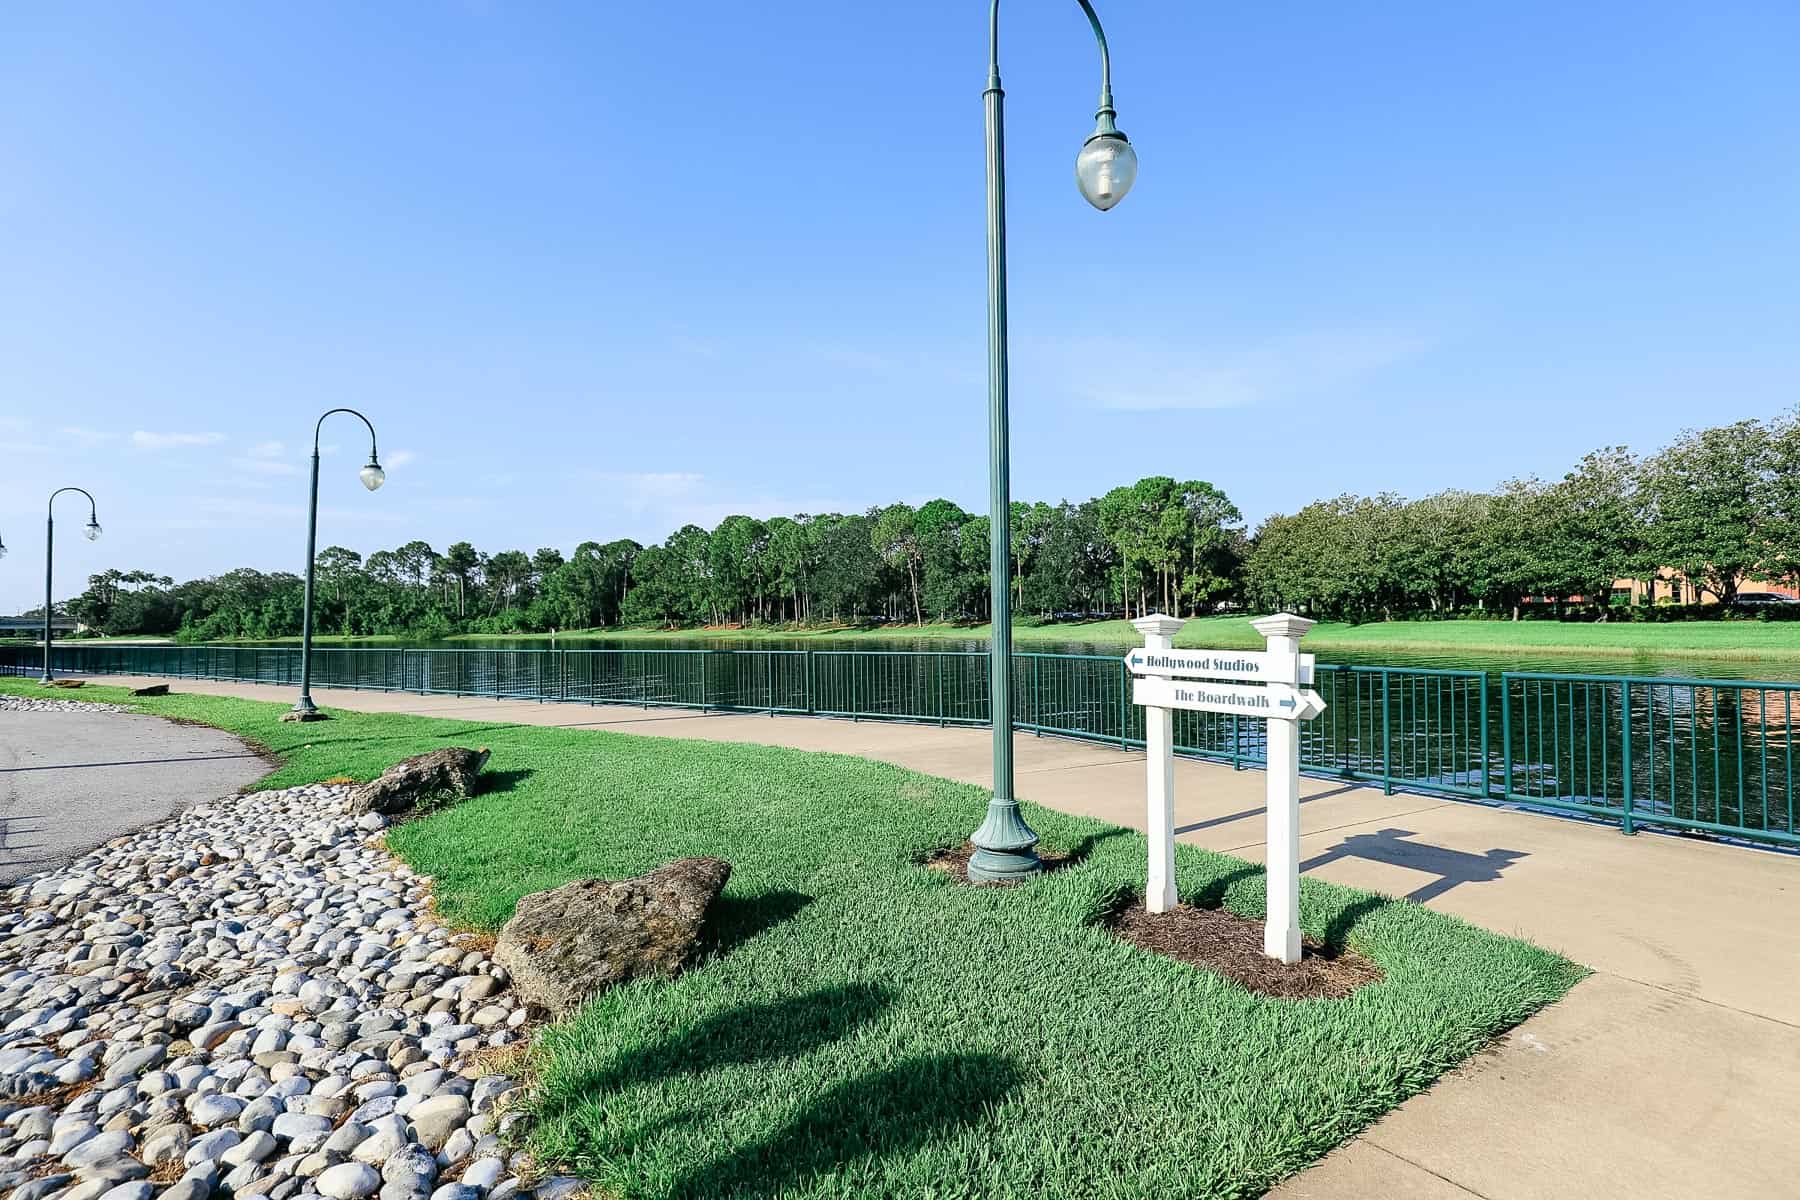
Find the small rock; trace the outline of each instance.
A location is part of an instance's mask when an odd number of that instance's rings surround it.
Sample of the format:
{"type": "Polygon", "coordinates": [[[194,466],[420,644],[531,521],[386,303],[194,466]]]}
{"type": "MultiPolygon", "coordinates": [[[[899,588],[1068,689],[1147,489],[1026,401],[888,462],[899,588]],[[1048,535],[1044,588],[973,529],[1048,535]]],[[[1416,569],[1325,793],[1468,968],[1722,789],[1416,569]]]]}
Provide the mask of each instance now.
{"type": "Polygon", "coordinates": [[[332,1200],[360,1200],[373,1195],[380,1189],[382,1181],[380,1174],[370,1165],[360,1162],[346,1162],[327,1169],[317,1177],[316,1186],[320,1194],[332,1200]]]}

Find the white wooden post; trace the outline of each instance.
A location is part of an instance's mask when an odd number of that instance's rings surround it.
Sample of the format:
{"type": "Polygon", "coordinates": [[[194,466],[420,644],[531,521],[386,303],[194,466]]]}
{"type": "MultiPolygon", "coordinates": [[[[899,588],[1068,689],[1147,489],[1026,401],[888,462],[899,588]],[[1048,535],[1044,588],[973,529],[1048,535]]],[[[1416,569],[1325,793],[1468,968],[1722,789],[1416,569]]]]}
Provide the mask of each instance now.
{"type": "MultiPolygon", "coordinates": [[[[1267,723],[1267,824],[1266,843],[1267,911],[1264,934],[1264,953],[1289,965],[1301,961],[1301,938],[1298,916],[1299,815],[1298,811],[1299,723],[1296,719],[1269,719],[1267,723]]],[[[1299,683],[1299,641],[1316,622],[1285,612],[1252,621],[1253,627],[1266,638],[1268,653],[1292,659],[1294,673],[1287,679],[1299,683]]]]}
{"type": "MultiPolygon", "coordinates": [[[[1174,869],[1173,796],[1173,710],[1166,706],[1144,706],[1146,734],[1148,866],[1145,902],[1148,913],[1168,912],[1178,901],[1174,869]]],[[[1187,621],[1159,613],[1133,620],[1134,627],[1144,636],[1146,651],[1168,651],[1174,638],[1187,621]]]]}

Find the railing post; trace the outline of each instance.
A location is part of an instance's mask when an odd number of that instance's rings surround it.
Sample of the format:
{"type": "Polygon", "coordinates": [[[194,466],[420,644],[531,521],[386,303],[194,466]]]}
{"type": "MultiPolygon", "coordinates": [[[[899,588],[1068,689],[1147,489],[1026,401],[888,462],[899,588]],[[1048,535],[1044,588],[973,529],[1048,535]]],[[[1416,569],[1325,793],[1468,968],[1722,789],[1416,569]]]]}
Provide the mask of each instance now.
{"type": "Polygon", "coordinates": [[[1632,748],[1630,709],[1630,680],[1621,680],[1621,716],[1623,795],[1622,830],[1627,835],[1635,834],[1633,807],[1632,748]]]}
{"type": "Polygon", "coordinates": [[[1481,795],[1485,797],[1491,794],[1492,789],[1490,748],[1489,743],[1489,700],[1488,673],[1484,667],[1480,677],[1480,732],[1482,780],[1481,795]]]}
{"type": "Polygon", "coordinates": [[[947,701],[944,676],[944,655],[941,651],[934,654],[937,689],[937,711],[940,727],[944,727],[947,722],[947,701]]]}
{"type": "Polygon", "coordinates": [[[1390,671],[1384,667],[1382,674],[1382,773],[1385,795],[1393,795],[1393,782],[1391,776],[1390,696],[1390,671]]]}
{"type": "Polygon", "coordinates": [[[808,715],[816,715],[815,676],[814,659],[812,650],[808,649],[804,652],[804,679],[806,710],[808,715]]]}
{"type": "Polygon", "coordinates": [[[1042,725],[1039,698],[1039,669],[1040,659],[1035,656],[1031,659],[1032,667],[1032,723],[1037,737],[1042,737],[1042,725]]]}
{"type": "Polygon", "coordinates": [[[1513,793],[1512,750],[1513,745],[1510,698],[1510,681],[1507,673],[1502,673],[1501,684],[1502,746],[1501,750],[1503,771],[1502,799],[1510,799],[1513,793]]]}
{"type": "Polygon", "coordinates": [[[1120,681],[1119,717],[1120,721],[1119,744],[1122,751],[1128,749],[1129,714],[1131,701],[1129,669],[1124,658],[1121,657],[1118,668],[1120,681]]]}

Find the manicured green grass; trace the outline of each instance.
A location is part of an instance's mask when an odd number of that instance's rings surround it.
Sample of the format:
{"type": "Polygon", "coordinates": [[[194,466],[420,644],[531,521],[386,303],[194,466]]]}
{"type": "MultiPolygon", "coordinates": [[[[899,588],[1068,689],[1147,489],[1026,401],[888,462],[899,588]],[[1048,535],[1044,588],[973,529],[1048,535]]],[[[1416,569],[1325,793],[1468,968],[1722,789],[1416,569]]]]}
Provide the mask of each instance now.
{"type": "MultiPolygon", "coordinates": [[[[140,706],[248,734],[288,760],[264,786],[284,786],[341,774],[366,778],[400,756],[451,742],[490,746],[497,787],[469,802],[390,831],[389,844],[415,868],[435,876],[439,906],[450,919],[486,929],[502,924],[521,895],[580,877],[627,877],[683,855],[719,854],[735,867],[711,927],[709,957],[681,978],[622,986],[542,1035],[536,1056],[543,1084],[532,1148],[591,1177],[612,1197],[1248,1197],[1310,1162],[1578,981],[1583,970],[1553,954],[1418,906],[1303,879],[1303,925],[1311,935],[1360,948],[1387,976],[1344,1000],[1295,1002],[1260,998],[1221,978],[1116,941],[1095,920],[1144,876],[1144,838],[1099,822],[1028,807],[1046,847],[1087,855],[1079,865],[1015,889],[970,889],[915,864],[914,852],[959,843],[985,810],[979,789],[860,759],[771,748],[341,712],[329,724],[279,725],[276,705],[179,695],[140,706]]],[[[1182,896],[1261,916],[1261,868],[1185,845],[1176,850],[1182,896]]],[[[34,685],[0,680],[0,690],[42,695],[34,685]]],[[[77,696],[113,700],[117,690],[89,687],[77,696]]]]}

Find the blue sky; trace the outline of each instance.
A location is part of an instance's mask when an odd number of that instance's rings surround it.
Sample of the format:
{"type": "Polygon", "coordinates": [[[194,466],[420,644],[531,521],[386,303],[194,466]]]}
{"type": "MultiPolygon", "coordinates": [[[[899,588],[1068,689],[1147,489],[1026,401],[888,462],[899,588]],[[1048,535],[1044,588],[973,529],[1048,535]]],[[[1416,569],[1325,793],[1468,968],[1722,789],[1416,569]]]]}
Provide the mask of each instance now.
{"type": "MultiPolygon", "coordinates": [[[[364,408],[380,431],[391,482],[371,497],[357,483],[362,427],[340,417],[327,426],[321,540],[367,551],[414,537],[500,549],[662,535],[681,523],[945,496],[984,508],[983,3],[695,3],[683,4],[12,4],[0,9],[0,529],[0,610],[17,611],[40,595],[43,496],[65,482],[95,491],[108,537],[89,547],[65,498],[57,572],[69,584],[108,564],[186,576],[239,566],[301,567],[306,455],[314,417],[335,404],[364,408]]],[[[1799,400],[1800,5],[1771,3],[1200,5],[1184,0],[1101,0],[1114,49],[1119,119],[1143,161],[1137,189],[1112,213],[1088,209],[1071,178],[1097,90],[1093,45],[1075,4],[1011,2],[1003,15],[1012,237],[1015,495],[1078,499],[1149,473],[1211,479],[1254,518],[1347,490],[1415,493],[1561,469],[1601,443],[1653,449],[1684,426],[1773,414],[1799,400]]]]}

